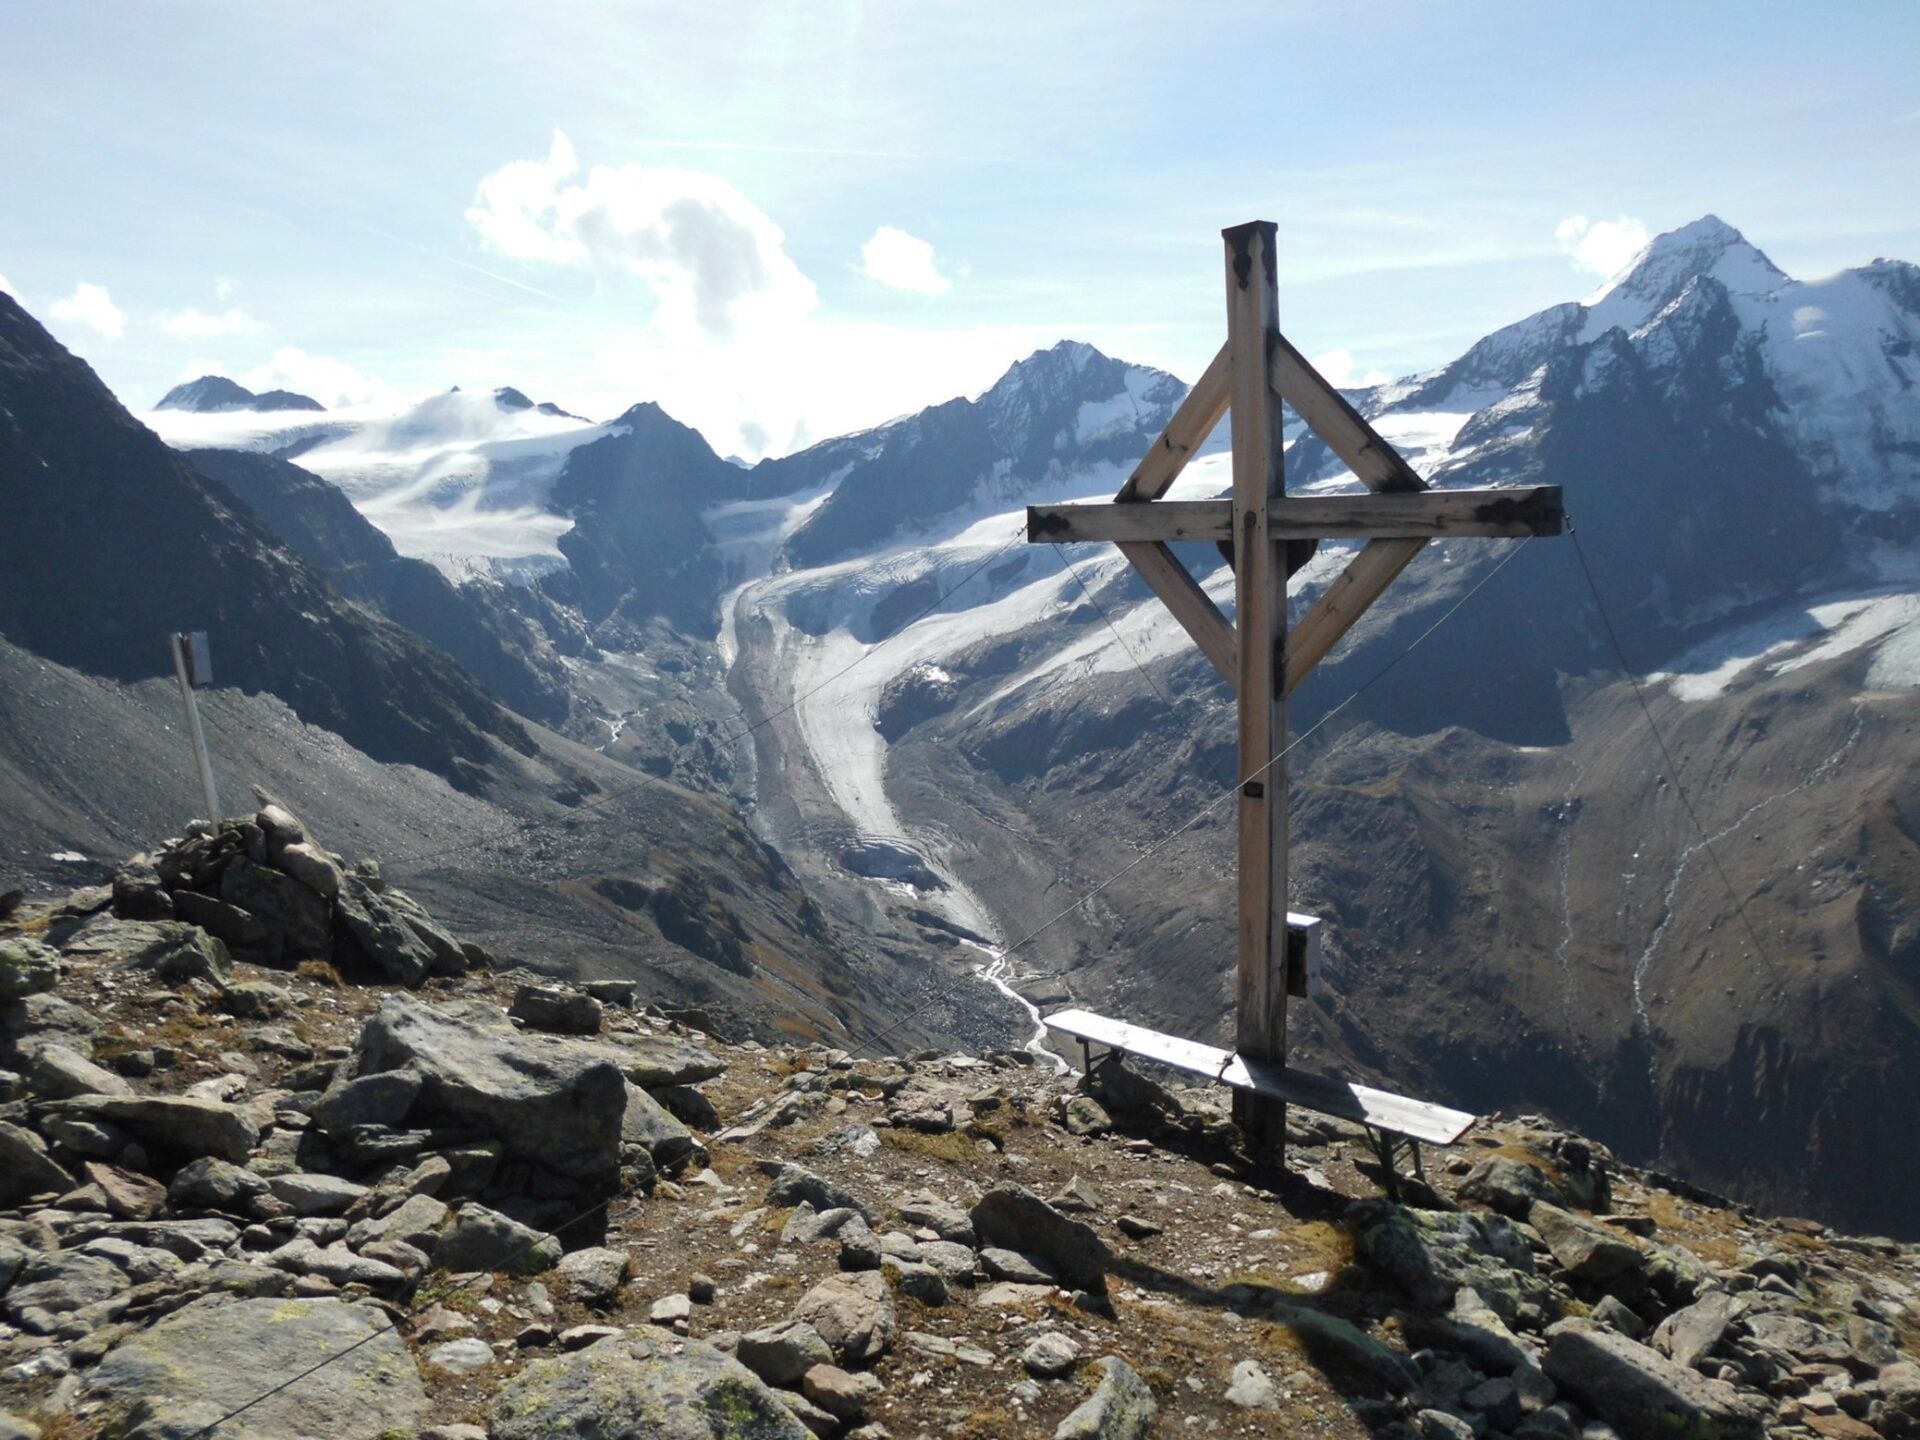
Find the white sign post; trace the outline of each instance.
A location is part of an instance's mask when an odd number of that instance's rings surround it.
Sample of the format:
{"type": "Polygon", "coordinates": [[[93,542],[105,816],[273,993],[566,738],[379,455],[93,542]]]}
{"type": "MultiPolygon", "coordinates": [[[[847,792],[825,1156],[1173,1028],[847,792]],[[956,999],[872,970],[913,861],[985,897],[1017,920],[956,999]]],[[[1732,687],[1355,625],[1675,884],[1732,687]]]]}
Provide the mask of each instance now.
{"type": "Polygon", "coordinates": [[[194,693],[194,687],[209,685],[212,679],[209,647],[206,632],[195,632],[170,634],[170,647],[197,764],[208,820],[217,821],[221,816],[207,747],[194,693]]]}

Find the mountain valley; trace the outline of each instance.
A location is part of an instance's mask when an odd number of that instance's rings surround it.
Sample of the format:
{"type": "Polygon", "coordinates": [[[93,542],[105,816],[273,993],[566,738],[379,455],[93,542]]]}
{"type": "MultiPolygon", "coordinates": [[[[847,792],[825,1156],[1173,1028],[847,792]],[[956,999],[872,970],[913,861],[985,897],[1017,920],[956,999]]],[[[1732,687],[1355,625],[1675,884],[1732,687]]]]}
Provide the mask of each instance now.
{"type": "MultiPolygon", "coordinates": [[[[721,1008],[739,1033],[837,1041],[872,1033],[1005,1046],[1032,1036],[1030,1008],[984,983],[986,974],[1043,1008],[1067,1000],[1213,1042],[1232,1010],[1231,695],[1114,552],[1025,544],[1026,503],[1110,497],[1186,392],[1177,378],[1068,341],[1021,361],[989,390],[749,468],[648,402],[595,424],[513,391],[445,393],[404,409],[325,410],[189,395],[134,422],[10,301],[0,301],[6,505],[0,829],[26,877],[74,884],[73,853],[105,865],[178,829],[193,791],[162,672],[166,629],[212,631],[221,685],[206,699],[224,789],[256,782],[389,865],[465,934],[541,969],[649,977],[649,999],[721,1008]]],[[[1796,282],[1711,216],[1658,239],[1607,292],[1500,329],[1442,369],[1349,394],[1435,485],[1562,485],[1573,540],[1431,544],[1396,590],[1294,697],[1294,906],[1326,917],[1328,994],[1294,1008],[1296,1062],[1355,1070],[1472,1109],[1543,1109],[1651,1166],[1775,1207],[1912,1237],[1920,1157],[1879,1146],[1880,1116],[1920,1088],[1920,700],[1920,270],[1885,259],[1821,282],[1796,282]],[[1663,755],[1609,632],[1643,682],[1663,755]]],[[[1290,417],[1289,488],[1337,494],[1356,482],[1290,417]]],[[[1181,476],[1174,498],[1216,496],[1228,486],[1225,425],[1181,476]]],[[[1299,608],[1340,571],[1349,547],[1327,542],[1292,582],[1299,608]]],[[[1230,607],[1231,575],[1212,550],[1182,550],[1211,595],[1230,607]]]]}

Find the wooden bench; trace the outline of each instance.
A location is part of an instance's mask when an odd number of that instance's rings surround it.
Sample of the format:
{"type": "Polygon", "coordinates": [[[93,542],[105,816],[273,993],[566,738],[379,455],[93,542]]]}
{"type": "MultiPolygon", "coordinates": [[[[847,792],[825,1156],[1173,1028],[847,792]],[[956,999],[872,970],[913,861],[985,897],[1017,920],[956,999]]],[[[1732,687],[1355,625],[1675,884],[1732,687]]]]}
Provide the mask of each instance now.
{"type": "Polygon", "coordinates": [[[1416,1175],[1420,1172],[1418,1143],[1451,1146],[1476,1122],[1477,1116],[1335,1077],[1287,1067],[1280,1063],[1247,1059],[1227,1050],[1168,1035],[1081,1009],[1067,1009],[1045,1017],[1045,1025],[1088,1044],[1131,1054],[1225,1085],[1266,1095],[1310,1110],[1361,1124],[1374,1136],[1375,1149],[1386,1169],[1389,1194],[1397,1192],[1393,1159],[1395,1137],[1409,1143],[1416,1175]]]}

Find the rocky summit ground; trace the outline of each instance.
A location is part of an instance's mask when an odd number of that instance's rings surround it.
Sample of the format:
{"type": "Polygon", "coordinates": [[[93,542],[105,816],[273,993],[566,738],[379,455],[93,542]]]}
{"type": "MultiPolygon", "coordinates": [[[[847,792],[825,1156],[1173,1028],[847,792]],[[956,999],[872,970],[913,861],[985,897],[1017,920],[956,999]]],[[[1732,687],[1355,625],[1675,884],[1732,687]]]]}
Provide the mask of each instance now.
{"type": "Polygon", "coordinates": [[[1110,1065],[1073,1077],[1021,1053],[891,1055],[728,1042],[634,1005],[632,981],[570,986],[499,970],[363,865],[349,867],[273,804],[131,860],[112,884],[29,905],[0,900],[0,1436],[532,1440],[536,1437],[1131,1437],[1200,1434],[1608,1440],[1612,1437],[1920,1438],[1920,1248],[1757,1215],[1531,1117],[1492,1119],[1391,1187],[1362,1131],[1295,1111],[1284,1167],[1246,1157],[1219,1098],[1110,1065]]]}

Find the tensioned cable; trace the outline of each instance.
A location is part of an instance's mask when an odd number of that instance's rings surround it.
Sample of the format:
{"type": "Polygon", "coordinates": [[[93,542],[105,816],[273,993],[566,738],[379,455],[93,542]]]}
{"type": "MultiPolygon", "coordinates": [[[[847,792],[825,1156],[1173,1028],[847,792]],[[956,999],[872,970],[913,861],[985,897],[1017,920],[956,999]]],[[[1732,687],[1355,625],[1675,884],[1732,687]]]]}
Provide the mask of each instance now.
{"type": "MultiPolygon", "coordinates": [[[[1112,616],[1070,561],[1063,546],[1055,541],[1053,547],[1061,564],[1072,577],[1083,595],[1099,614],[1115,641],[1145,682],[1166,707],[1170,714],[1177,712],[1173,701],[1127,643],[1112,616]]],[[[1217,766],[1209,758],[1207,765],[1216,783],[1223,786],[1228,782],[1217,766]]]]}
{"type": "Polygon", "coordinates": [[[1758,954],[1777,990],[1781,989],[1781,978],[1724,867],[1680,777],[1678,765],[1657,723],[1645,695],[1642,681],[1628,660],[1600,593],[1577,533],[1569,524],[1567,533],[1573,541],[1578,562],[1621,671],[1629,681],[1648,728],[1664,760],[1675,791],[1758,954]]]}
{"type": "MultiPolygon", "coordinates": [[[[998,958],[1007,959],[1144,863],[1197,824],[1225,800],[1239,793],[1243,785],[1256,781],[1382,679],[1474,597],[1519,553],[1530,537],[1523,537],[1500,560],[1425,630],[1357,688],[1261,766],[1231,787],[1224,789],[1198,811],[1124,867],[1108,877],[1007,948],[998,952],[998,958]]],[[[955,993],[971,974],[952,984],[890,1026],[850,1047],[849,1054],[877,1043],[955,993]]],[[[1061,978],[1057,972],[1040,972],[1044,978],[1061,978]]]]}

